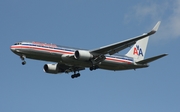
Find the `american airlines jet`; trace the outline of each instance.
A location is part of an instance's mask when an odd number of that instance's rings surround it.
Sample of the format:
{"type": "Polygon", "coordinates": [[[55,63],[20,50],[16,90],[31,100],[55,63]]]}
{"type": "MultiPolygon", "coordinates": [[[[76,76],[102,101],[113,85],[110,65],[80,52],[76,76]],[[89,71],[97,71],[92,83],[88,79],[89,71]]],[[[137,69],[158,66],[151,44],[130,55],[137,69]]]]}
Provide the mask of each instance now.
{"type": "Polygon", "coordinates": [[[49,73],[55,74],[60,73],[66,73],[73,72],[73,75],[71,75],[71,78],[76,78],[80,76],[80,75],[79,71],[84,70],[88,67],[91,71],[94,70],[99,69],[114,70],[112,71],[135,69],[148,67],[149,63],[163,57],[167,55],[168,54],[163,54],[156,56],[150,58],[144,59],[149,38],[149,36],[153,34],[158,30],[160,24],[160,20],[150,32],[142,34],[142,35],[129,39],[112,44],[95,49],[89,50],[73,48],[51,44],[44,43],[38,42],[18,42],[11,46],[11,51],[18,55],[21,59],[22,61],[22,65],[26,64],[25,58],[27,58],[46,61],[55,62],[54,64],[45,64],[43,68],[44,72],[49,73]],[[123,56],[116,54],[120,51],[125,49],[129,47],[132,46],[128,53],[123,56]]]}

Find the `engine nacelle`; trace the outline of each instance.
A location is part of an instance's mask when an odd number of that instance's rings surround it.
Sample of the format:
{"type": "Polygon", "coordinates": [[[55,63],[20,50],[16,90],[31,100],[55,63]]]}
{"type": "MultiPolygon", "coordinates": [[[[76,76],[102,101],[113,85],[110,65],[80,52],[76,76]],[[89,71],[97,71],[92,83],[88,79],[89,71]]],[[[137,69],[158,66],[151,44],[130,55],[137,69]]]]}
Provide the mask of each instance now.
{"type": "Polygon", "coordinates": [[[60,73],[64,72],[63,71],[62,72],[58,66],[58,64],[45,64],[43,68],[44,72],[49,73],[55,74],[60,73]]]}
{"type": "Polygon", "coordinates": [[[93,58],[93,56],[89,51],[83,50],[77,50],[76,52],[75,50],[74,57],[75,59],[82,60],[88,60],[92,58],[93,58]]]}

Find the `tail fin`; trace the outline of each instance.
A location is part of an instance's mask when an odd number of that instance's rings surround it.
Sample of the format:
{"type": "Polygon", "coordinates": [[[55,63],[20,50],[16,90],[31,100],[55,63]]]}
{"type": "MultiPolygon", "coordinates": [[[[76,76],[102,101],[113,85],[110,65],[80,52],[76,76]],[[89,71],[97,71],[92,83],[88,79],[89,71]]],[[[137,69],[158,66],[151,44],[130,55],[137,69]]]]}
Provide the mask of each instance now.
{"type": "Polygon", "coordinates": [[[149,38],[149,36],[146,37],[137,41],[134,45],[129,51],[126,55],[126,56],[134,58],[135,62],[143,60],[145,56],[147,46],[149,38]]]}

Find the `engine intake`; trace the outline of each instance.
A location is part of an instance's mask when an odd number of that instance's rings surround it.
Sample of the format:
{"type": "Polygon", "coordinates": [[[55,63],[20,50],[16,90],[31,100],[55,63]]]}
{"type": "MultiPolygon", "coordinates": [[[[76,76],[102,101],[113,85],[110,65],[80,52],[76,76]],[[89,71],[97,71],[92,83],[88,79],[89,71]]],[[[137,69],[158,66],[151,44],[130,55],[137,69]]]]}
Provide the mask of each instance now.
{"type": "Polygon", "coordinates": [[[75,59],[82,60],[88,60],[92,58],[93,58],[93,56],[89,51],[83,50],[77,50],[76,52],[75,50],[74,57],[75,59]]]}

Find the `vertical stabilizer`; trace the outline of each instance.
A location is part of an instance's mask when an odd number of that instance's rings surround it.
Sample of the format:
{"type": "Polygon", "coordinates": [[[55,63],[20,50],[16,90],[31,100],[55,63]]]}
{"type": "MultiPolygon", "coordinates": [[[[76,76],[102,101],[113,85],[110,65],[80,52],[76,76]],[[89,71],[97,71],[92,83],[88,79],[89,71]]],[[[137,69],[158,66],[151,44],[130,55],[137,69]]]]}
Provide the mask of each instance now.
{"type": "Polygon", "coordinates": [[[149,38],[149,36],[146,37],[137,41],[134,45],[129,51],[126,55],[126,56],[134,58],[134,60],[135,62],[143,60],[145,56],[147,46],[149,38]]]}

